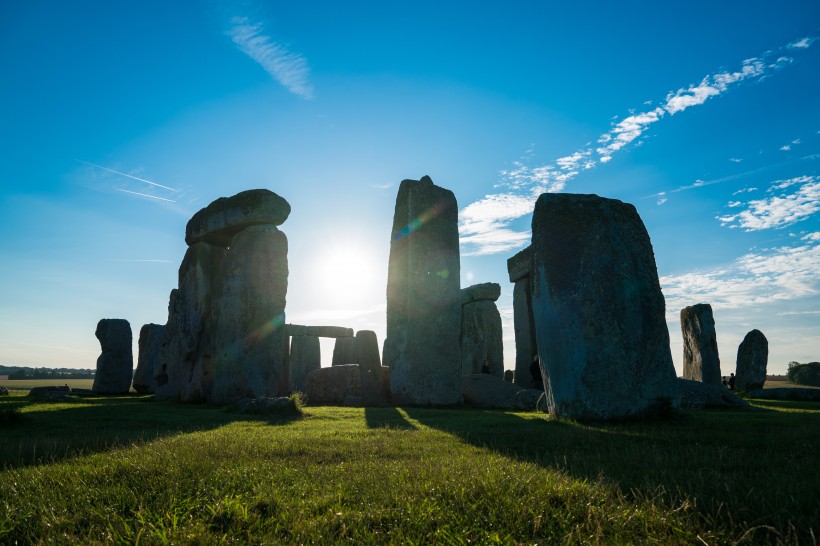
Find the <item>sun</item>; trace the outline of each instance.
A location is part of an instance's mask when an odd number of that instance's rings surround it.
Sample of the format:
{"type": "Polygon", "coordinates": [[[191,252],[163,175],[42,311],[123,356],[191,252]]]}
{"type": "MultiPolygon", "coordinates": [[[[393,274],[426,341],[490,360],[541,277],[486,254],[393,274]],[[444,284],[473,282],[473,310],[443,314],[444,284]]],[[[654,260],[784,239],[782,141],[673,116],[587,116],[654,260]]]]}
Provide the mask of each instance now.
{"type": "Polygon", "coordinates": [[[370,300],[374,291],[378,290],[377,283],[379,267],[386,268],[386,264],[378,264],[374,259],[372,253],[361,247],[347,244],[335,246],[321,256],[319,263],[319,288],[325,302],[333,304],[344,304],[363,303],[364,299],[370,300]]]}

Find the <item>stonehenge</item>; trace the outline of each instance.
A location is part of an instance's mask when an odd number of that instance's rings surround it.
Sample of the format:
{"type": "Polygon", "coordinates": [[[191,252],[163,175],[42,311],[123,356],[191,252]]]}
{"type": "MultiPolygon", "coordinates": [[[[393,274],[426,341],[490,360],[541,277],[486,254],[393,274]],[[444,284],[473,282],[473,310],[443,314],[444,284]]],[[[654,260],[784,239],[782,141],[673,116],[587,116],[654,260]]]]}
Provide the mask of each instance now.
{"type": "Polygon", "coordinates": [[[504,373],[501,317],[495,302],[500,297],[500,286],[496,283],[483,283],[462,289],[461,326],[461,374],[465,375],[482,373],[502,378],[504,373]]]}
{"type": "Polygon", "coordinates": [[[735,375],[735,390],[750,391],[763,388],[765,382],[768,358],[768,341],[764,334],[755,328],[747,333],[738,348],[735,375]]]}
{"type": "Polygon", "coordinates": [[[391,235],[387,288],[387,329],[383,361],[390,369],[392,400],[398,404],[431,405],[452,405],[462,402],[460,343],[461,318],[460,265],[456,198],[451,191],[435,185],[428,175],[419,180],[403,180],[397,195],[391,235]]]}
{"type": "Polygon", "coordinates": [[[96,372],[92,388],[92,392],[96,394],[127,394],[131,387],[133,370],[132,333],[129,322],[124,319],[101,319],[97,324],[95,335],[101,344],[101,353],[96,362],[96,372]]]}
{"type": "Polygon", "coordinates": [[[711,306],[707,304],[697,304],[683,309],[680,313],[680,318],[683,341],[683,378],[717,385],[721,384],[720,362],[716,337],[715,324],[711,306]]]}
{"type": "Polygon", "coordinates": [[[133,379],[133,387],[136,392],[140,394],[154,394],[156,387],[156,381],[154,377],[154,368],[158,365],[161,355],[162,342],[165,334],[165,325],[152,324],[144,324],[140,331],[138,343],[138,361],[136,370],[133,379]]]}
{"type": "Polygon", "coordinates": [[[546,381],[547,404],[552,415],[582,420],[610,420],[658,413],[679,406],[679,390],[671,353],[665,314],[665,302],[661,292],[651,243],[647,232],[634,206],[595,195],[567,194],[542,194],[537,200],[532,221],[531,279],[532,305],[540,364],[546,381]]]}
{"type": "Polygon", "coordinates": [[[543,377],[537,361],[538,354],[532,305],[531,282],[530,275],[531,247],[529,246],[507,260],[507,268],[510,282],[514,283],[513,297],[514,317],[514,328],[516,355],[513,381],[517,385],[528,388],[543,388],[543,377]]]}

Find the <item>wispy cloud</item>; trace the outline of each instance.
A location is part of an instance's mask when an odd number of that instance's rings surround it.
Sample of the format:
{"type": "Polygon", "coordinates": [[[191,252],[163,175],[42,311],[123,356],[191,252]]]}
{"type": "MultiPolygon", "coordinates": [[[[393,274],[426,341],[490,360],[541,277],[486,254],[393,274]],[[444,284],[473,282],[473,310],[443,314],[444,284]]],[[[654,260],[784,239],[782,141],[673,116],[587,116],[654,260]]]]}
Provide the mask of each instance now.
{"type": "Polygon", "coordinates": [[[138,192],[128,190],[119,188],[114,188],[118,191],[134,195],[152,199],[168,202],[175,203],[176,201],[169,199],[156,196],[138,192]]]}
{"type": "Polygon", "coordinates": [[[732,157],[734,158],[729,158],[729,161],[736,163],[739,163],[743,161],[743,159],[741,158],[736,158],[732,157]]]}
{"type": "MultiPolygon", "coordinates": [[[[459,228],[463,255],[489,254],[506,251],[522,245],[529,237],[529,233],[512,231],[509,226],[512,221],[532,212],[535,201],[540,193],[562,191],[568,182],[582,172],[612,160],[613,155],[643,136],[650,127],[665,117],[675,115],[721,94],[740,83],[762,79],[788,65],[794,60],[782,54],[787,50],[804,49],[810,46],[815,38],[803,38],[788,45],[742,62],[736,71],[721,71],[705,76],[700,82],[669,92],[657,107],[641,112],[632,112],[622,120],[613,119],[611,129],[599,137],[594,145],[588,144],[571,154],[539,166],[531,166],[523,159],[514,163],[512,169],[501,171],[501,182],[495,186],[507,190],[488,196],[462,209],[459,228]],[[508,210],[499,210],[503,202],[514,205],[508,210]]],[[[657,193],[658,205],[666,202],[667,197],[657,193]]],[[[648,100],[644,105],[654,103],[648,100]]],[[[718,183],[714,181],[699,184],[718,183]]]]}
{"type": "Polygon", "coordinates": [[[776,247],[744,255],[731,265],[710,271],[662,276],[660,281],[667,303],[667,309],[672,313],[694,302],[706,301],[717,307],[732,308],[797,299],[820,294],[820,276],[816,275],[820,268],[820,233],[812,233],[802,237],[797,245],[776,247]]]}
{"type": "Polygon", "coordinates": [[[227,33],[238,48],[256,62],[277,81],[290,91],[300,97],[310,100],[314,95],[313,87],[310,81],[310,70],[307,62],[302,55],[290,51],[284,46],[264,33],[263,23],[251,21],[248,17],[241,16],[232,18],[227,33]]]}
{"type": "Polygon", "coordinates": [[[125,177],[138,181],[143,182],[156,187],[176,192],[177,190],[171,187],[162,185],[152,181],[142,178],[138,177],[119,171],[106,167],[95,164],[85,161],[77,159],[78,162],[100,169],[125,177]]]}
{"type": "MultiPolygon", "coordinates": [[[[747,203],[745,209],[735,214],[724,215],[717,218],[723,226],[728,226],[732,228],[742,228],[746,231],[755,231],[764,229],[781,228],[788,226],[805,219],[820,211],[820,177],[810,176],[803,176],[791,179],[772,182],[769,192],[781,190],[798,185],[797,191],[790,193],[781,192],[780,194],[765,199],[753,200],[747,203]]],[[[728,206],[737,208],[740,204],[736,202],[730,202],[728,206]]]]}

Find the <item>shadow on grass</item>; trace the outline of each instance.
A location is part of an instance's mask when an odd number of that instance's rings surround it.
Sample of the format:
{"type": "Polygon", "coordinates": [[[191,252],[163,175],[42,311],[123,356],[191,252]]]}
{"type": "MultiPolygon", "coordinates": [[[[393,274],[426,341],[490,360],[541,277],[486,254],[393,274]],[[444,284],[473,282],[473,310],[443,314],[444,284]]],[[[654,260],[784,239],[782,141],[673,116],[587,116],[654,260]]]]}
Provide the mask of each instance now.
{"type": "Polygon", "coordinates": [[[172,435],[211,430],[238,421],[262,421],[274,426],[289,424],[302,415],[261,415],[245,413],[233,407],[163,401],[155,401],[151,395],[131,396],[114,397],[78,397],[68,401],[38,401],[23,397],[16,397],[0,402],[0,409],[20,409],[21,419],[12,425],[0,427],[0,468],[18,467],[61,461],[85,454],[101,452],[130,445],[144,443],[172,435]]]}
{"type": "Polygon", "coordinates": [[[366,423],[369,428],[379,428],[402,429],[417,430],[417,427],[406,418],[404,414],[394,407],[365,407],[365,417],[366,423]]]}
{"type": "Polygon", "coordinates": [[[771,411],[737,410],[704,410],[688,412],[670,421],[634,422],[589,425],[542,416],[478,410],[453,410],[446,412],[421,408],[405,408],[406,414],[419,423],[454,435],[472,445],[497,452],[510,458],[557,470],[577,479],[614,484],[628,497],[659,498],[672,507],[695,500],[698,510],[710,517],[728,509],[737,523],[745,521],[772,525],[782,530],[794,525],[800,535],[808,537],[820,519],[820,474],[814,470],[820,460],[816,446],[820,444],[820,403],[800,406],[810,412],[790,413],[797,403],[773,403],[763,404],[771,411]]]}

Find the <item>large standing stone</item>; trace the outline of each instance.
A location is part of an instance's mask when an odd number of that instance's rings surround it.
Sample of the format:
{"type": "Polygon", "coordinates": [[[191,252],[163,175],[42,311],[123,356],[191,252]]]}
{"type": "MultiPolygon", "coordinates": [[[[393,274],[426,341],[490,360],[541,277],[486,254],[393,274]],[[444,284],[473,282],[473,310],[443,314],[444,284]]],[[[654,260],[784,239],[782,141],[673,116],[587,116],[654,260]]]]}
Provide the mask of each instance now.
{"type": "Polygon", "coordinates": [[[532,222],[532,300],[540,362],[546,381],[549,410],[554,416],[588,420],[614,419],[651,413],[679,405],[679,390],[670,350],[664,300],[660,287],[650,239],[634,206],[595,195],[542,194],[537,201],[532,222]]]}
{"type": "Polygon", "coordinates": [[[529,246],[507,260],[507,266],[510,282],[514,283],[513,297],[514,329],[516,353],[514,384],[529,388],[543,389],[543,382],[537,362],[537,350],[530,284],[531,248],[529,246]]]}
{"type": "Polygon", "coordinates": [[[129,392],[131,385],[133,370],[132,333],[129,322],[124,319],[101,319],[97,325],[95,334],[101,345],[101,354],[98,358],[94,382],[91,390],[97,394],[125,394],[129,392]]]}
{"type": "Polygon", "coordinates": [[[503,361],[503,349],[501,317],[495,302],[484,300],[462,305],[461,347],[462,375],[477,374],[485,373],[503,379],[504,368],[503,361]]]}
{"type": "Polygon", "coordinates": [[[356,334],[357,361],[359,365],[359,370],[362,387],[362,396],[365,404],[377,404],[382,402],[382,398],[380,390],[381,370],[381,363],[377,338],[375,332],[368,330],[360,330],[356,334]]]}
{"type": "Polygon", "coordinates": [[[315,336],[294,336],[291,341],[289,364],[290,366],[290,377],[289,390],[294,392],[299,391],[304,391],[305,387],[306,378],[309,373],[313,371],[321,368],[321,355],[319,338],[315,336]]]}
{"type": "Polygon", "coordinates": [[[196,243],[188,248],[179,269],[178,289],[172,290],[169,300],[169,312],[159,365],[153,370],[157,384],[155,396],[159,399],[180,399],[186,401],[195,401],[207,399],[212,379],[210,362],[212,334],[210,326],[212,303],[218,296],[218,284],[227,250],[204,243],[196,243]]]}
{"type": "Polygon", "coordinates": [[[138,343],[139,348],[137,369],[134,374],[133,382],[133,386],[136,391],[141,394],[148,393],[154,393],[156,388],[156,381],[154,377],[154,368],[159,365],[161,358],[161,354],[162,346],[165,334],[165,326],[156,324],[146,324],[141,327],[138,343]]]}
{"type": "Polygon", "coordinates": [[[358,364],[342,365],[322,368],[307,375],[305,393],[309,404],[342,404],[349,397],[361,397],[361,389],[360,369],[358,364]]]}
{"type": "Polygon", "coordinates": [[[358,352],[356,342],[356,338],[351,336],[352,337],[337,337],[334,346],[331,365],[335,366],[351,364],[358,364],[358,352]]]}
{"type": "Polygon", "coordinates": [[[218,246],[227,247],[237,233],[248,227],[255,225],[267,225],[278,226],[285,222],[291,211],[289,203],[279,195],[267,189],[254,189],[241,192],[233,196],[219,198],[195,214],[187,223],[185,241],[189,246],[202,241],[218,246]]]}
{"type": "Polygon", "coordinates": [[[426,176],[419,181],[403,180],[398,191],[391,237],[387,291],[387,334],[384,355],[391,370],[391,387],[393,402],[399,404],[443,405],[456,404],[461,401],[460,327],[461,323],[460,291],[459,287],[460,269],[456,198],[452,192],[436,185],[426,176]]]}
{"type": "Polygon", "coordinates": [[[259,398],[275,396],[287,349],[287,336],[285,326],[285,308],[288,276],[287,241],[286,235],[272,225],[253,225],[236,234],[225,257],[221,273],[218,296],[212,307],[212,326],[211,387],[208,401],[220,403],[232,402],[244,397],[259,398]]]}
{"type": "Polygon", "coordinates": [[[754,329],[746,334],[738,349],[735,376],[735,389],[749,391],[763,388],[766,378],[768,355],[768,340],[760,330],[754,329]]]}
{"type": "Polygon", "coordinates": [[[461,289],[461,303],[464,304],[481,301],[489,301],[496,302],[500,296],[501,290],[500,284],[488,282],[469,286],[469,287],[461,289]]]}
{"type": "Polygon", "coordinates": [[[681,309],[680,318],[683,340],[683,378],[691,380],[714,384],[721,384],[721,375],[715,326],[712,310],[710,304],[698,304],[681,309]]]}

